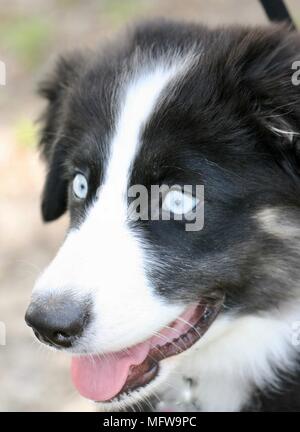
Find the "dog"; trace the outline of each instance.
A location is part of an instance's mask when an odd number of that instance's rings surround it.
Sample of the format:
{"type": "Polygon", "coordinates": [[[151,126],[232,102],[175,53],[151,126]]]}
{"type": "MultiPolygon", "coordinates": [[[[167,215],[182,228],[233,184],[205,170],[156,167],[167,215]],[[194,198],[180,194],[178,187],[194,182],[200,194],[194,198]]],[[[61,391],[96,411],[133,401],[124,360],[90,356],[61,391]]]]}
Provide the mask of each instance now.
{"type": "Polygon", "coordinates": [[[295,62],[300,59],[300,36],[285,26],[208,28],[202,25],[159,20],[139,24],[104,49],[72,53],[60,58],[53,73],[41,84],[40,92],[48,101],[41,132],[41,150],[49,166],[42,198],[43,221],[53,221],[68,211],[71,222],[66,239],[53,260],[36,282],[25,320],[41,342],[72,355],[71,375],[75,386],[83,396],[99,403],[99,409],[115,411],[150,406],[152,410],[207,411],[300,411],[299,348],[300,288],[300,86],[295,85],[295,62]],[[150,206],[138,214],[136,202],[138,195],[127,191],[137,185],[149,195],[142,202],[150,206]],[[198,229],[187,228],[189,217],[198,207],[202,209],[203,221],[198,229]],[[153,205],[152,186],[165,187],[153,205]],[[197,185],[203,188],[203,200],[194,192],[197,185]],[[193,188],[186,193],[183,185],[193,188]],[[164,211],[171,216],[163,219],[164,211]]]}

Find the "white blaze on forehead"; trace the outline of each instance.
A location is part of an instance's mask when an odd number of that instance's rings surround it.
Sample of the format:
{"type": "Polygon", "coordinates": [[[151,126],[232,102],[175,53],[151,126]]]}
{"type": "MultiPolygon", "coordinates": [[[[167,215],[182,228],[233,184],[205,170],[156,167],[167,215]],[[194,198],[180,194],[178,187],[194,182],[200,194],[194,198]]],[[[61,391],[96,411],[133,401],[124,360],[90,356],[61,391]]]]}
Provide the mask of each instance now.
{"type": "Polygon", "coordinates": [[[145,71],[138,75],[136,74],[131,81],[125,92],[125,96],[121,97],[119,113],[111,146],[110,159],[106,171],[104,185],[113,188],[114,194],[119,193],[124,194],[126,191],[131,167],[140,146],[140,135],[143,127],[155,109],[162,91],[179,70],[179,68],[174,66],[169,68],[161,66],[151,71],[145,71]]]}

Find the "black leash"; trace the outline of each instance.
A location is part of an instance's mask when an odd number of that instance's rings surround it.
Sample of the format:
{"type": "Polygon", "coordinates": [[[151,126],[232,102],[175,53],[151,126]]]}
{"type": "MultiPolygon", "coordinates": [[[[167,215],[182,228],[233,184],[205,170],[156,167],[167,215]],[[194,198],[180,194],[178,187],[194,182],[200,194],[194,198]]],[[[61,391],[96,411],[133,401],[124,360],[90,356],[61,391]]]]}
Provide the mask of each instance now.
{"type": "Polygon", "coordinates": [[[296,27],[286,6],[284,2],[284,0],[260,0],[261,3],[267,15],[271,21],[280,22],[286,22],[290,25],[291,29],[295,31],[296,27]]]}

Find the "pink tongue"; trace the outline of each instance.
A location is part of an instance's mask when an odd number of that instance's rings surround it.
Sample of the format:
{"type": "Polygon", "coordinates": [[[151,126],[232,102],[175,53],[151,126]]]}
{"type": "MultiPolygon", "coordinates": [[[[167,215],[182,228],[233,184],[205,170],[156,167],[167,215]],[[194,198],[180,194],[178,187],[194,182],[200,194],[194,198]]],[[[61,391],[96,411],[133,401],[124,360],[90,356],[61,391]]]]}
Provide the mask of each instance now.
{"type": "Polygon", "coordinates": [[[162,344],[186,332],[190,326],[187,322],[190,320],[194,313],[197,305],[193,305],[182,314],[180,319],[176,320],[174,323],[160,331],[159,335],[151,338],[146,341],[126,350],[120,352],[103,355],[99,355],[76,357],[72,358],[72,363],[71,372],[74,385],[82,396],[95,401],[105,401],[114,397],[120,392],[124,385],[130,372],[130,367],[136,365],[141,364],[147,356],[151,347],[162,344]]]}
{"type": "Polygon", "coordinates": [[[130,366],[141,364],[147,356],[150,349],[149,342],[146,341],[131,348],[123,352],[114,353],[104,356],[91,356],[73,357],[72,362],[71,371],[73,382],[75,386],[82,396],[95,401],[106,401],[116,396],[122,389],[126,381],[130,371],[130,366]]]}

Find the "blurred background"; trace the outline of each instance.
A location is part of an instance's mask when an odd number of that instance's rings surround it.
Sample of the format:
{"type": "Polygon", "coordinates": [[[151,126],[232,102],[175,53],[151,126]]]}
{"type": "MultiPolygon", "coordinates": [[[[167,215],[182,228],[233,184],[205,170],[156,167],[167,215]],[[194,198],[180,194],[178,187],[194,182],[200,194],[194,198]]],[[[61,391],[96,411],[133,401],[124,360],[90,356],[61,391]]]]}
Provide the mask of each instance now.
{"type": "MultiPolygon", "coordinates": [[[[251,24],[267,24],[267,20],[257,0],[148,0],[0,0],[0,60],[6,64],[6,85],[0,87],[0,322],[4,322],[6,330],[6,345],[2,347],[0,339],[0,411],[56,411],[95,410],[94,405],[82,399],[72,387],[69,370],[70,359],[66,356],[51,352],[34,341],[31,331],[26,327],[23,319],[35,278],[52,257],[62,241],[68,221],[66,217],[53,224],[43,225],[40,216],[39,199],[43,183],[44,167],[39,158],[37,147],[38,128],[36,122],[43,105],[36,95],[35,90],[38,81],[48,69],[49,64],[57,54],[69,49],[103,44],[122,28],[140,19],[160,17],[202,22],[211,26],[230,23],[251,24]]],[[[295,22],[300,25],[300,0],[286,0],[295,22]]]]}

